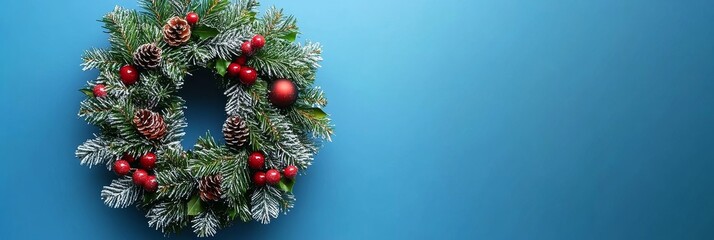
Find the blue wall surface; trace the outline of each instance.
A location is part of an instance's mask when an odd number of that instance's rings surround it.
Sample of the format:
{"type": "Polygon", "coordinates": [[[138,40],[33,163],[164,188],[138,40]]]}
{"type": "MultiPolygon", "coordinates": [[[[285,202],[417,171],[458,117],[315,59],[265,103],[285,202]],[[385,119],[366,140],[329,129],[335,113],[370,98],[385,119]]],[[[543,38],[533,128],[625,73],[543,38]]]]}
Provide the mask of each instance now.
{"type": "MultiPolygon", "coordinates": [[[[325,59],[317,81],[329,95],[329,111],[337,127],[334,142],[327,144],[296,188],[297,208],[270,225],[240,224],[220,232],[219,239],[714,239],[714,9],[714,1],[604,0],[600,1],[526,0],[371,0],[349,1],[312,0],[304,1],[265,1],[262,6],[277,5],[298,18],[303,38],[323,42],[325,59]]],[[[29,0],[4,2],[0,33],[0,97],[2,166],[0,170],[0,239],[160,239],[162,234],[148,227],[142,213],[134,209],[111,209],[104,206],[98,192],[114,176],[101,168],[86,169],[73,156],[76,146],[91,136],[94,129],[75,116],[82,96],[77,90],[98,73],[80,71],[80,56],[86,48],[107,46],[107,37],[97,20],[116,4],[137,9],[134,0],[96,1],[51,1],[29,0]]],[[[187,89],[189,127],[185,145],[190,146],[208,129],[217,133],[223,120],[223,99],[212,80],[195,77],[187,89]]],[[[190,239],[194,234],[185,232],[170,239],[190,239]]]]}

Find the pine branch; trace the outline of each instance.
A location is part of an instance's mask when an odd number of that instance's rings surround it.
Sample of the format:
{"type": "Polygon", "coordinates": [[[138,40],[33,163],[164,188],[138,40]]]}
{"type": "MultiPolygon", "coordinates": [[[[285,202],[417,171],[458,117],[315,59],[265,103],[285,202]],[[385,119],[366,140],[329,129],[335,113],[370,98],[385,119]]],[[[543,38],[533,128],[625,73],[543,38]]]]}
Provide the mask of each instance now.
{"type": "Polygon", "coordinates": [[[296,19],[292,16],[283,14],[283,10],[271,6],[266,12],[256,23],[256,32],[266,37],[266,39],[279,39],[294,34],[298,33],[298,28],[296,23],[296,19]]]}
{"type": "Polygon", "coordinates": [[[276,188],[269,186],[264,186],[256,189],[253,193],[251,197],[251,210],[253,219],[263,224],[267,224],[270,223],[271,218],[277,218],[280,211],[281,207],[282,196],[280,191],[276,188]]]}
{"type": "Polygon", "coordinates": [[[157,174],[157,179],[159,184],[159,188],[157,194],[159,198],[180,199],[188,199],[197,187],[196,181],[189,172],[183,169],[175,168],[165,171],[161,171],[160,174],[157,174]]]}
{"type": "Polygon", "coordinates": [[[106,15],[102,20],[104,27],[110,35],[111,51],[112,55],[118,56],[125,62],[131,62],[134,50],[138,47],[139,43],[138,41],[140,33],[140,25],[137,11],[124,9],[118,6],[114,10],[114,11],[106,15]]]}
{"type": "Polygon", "coordinates": [[[101,197],[106,205],[112,208],[125,208],[132,205],[139,197],[143,191],[135,184],[134,184],[130,176],[125,176],[121,178],[113,180],[109,186],[104,186],[101,192],[101,197]]]}
{"type": "Polygon", "coordinates": [[[109,69],[119,69],[124,63],[115,60],[113,55],[108,51],[104,49],[93,48],[90,50],[86,50],[82,58],[83,62],[81,65],[83,71],[100,68],[109,69]]]}
{"type": "Polygon", "coordinates": [[[192,225],[194,233],[196,233],[198,237],[209,237],[215,235],[220,226],[220,221],[216,215],[213,211],[209,210],[209,211],[204,212],[195,217],[192,221],[192,225]]]}
{"type": "Polygon", "coordinates": [[[90,167],[97,165],[110,163],[118,157],[109,149],[108,144],[105,140],[97,136],[96,138],[88,140],[79,146],[75,153],[76,157],[80,159],[81,165],[86,165],[90,167]]]}
{"type": "Polygon", "coordinates": [[[226,9],[229,5],[231,1],[225,0],[197,0],[192,2],[192,8],[201,18],[202,25],[203,24],[214,27],[217,26],[217,20],[221,12],[226,9]]]}
{"type": "Polygon", "coordinates": [[[162,0],[139,0],[139,5],[146,10],[151,22],[156,26],[161,26],[171,17],[178,14],[174,10],[173,6],[170,1],[162,0]]]}
{"type": "Polygon", "coordinates": [[[149,226],[161,231],[165,233],[171,231],[179,229],[187,224],[187,212],[186,203],[181,201],[174,200],[174,201],[161,202],[157,204],[147,211],[146,217],[150,220],[148,222],[149,226]]]}

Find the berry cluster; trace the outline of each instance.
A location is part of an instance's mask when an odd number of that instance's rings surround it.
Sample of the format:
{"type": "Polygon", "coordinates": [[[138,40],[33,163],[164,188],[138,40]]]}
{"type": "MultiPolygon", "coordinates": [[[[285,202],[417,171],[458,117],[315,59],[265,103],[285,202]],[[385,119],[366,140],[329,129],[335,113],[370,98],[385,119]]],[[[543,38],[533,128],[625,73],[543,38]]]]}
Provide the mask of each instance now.
{"type": "MultiPolygon", "coordinates": [[[[256,170],[252,178],[255,185],[260,186],[267,184],[274,185],[280,182],[282,177],[280,172],[275,169],[270,169],[265,172],[263,172],[265,164],[265,156],[260,152],[253,152],[248,159],[248,164],[251,169],[256,170]]],[[[298,172],[298,167],[290,165],[283,169],[283,175],[287,178],[292,179],[296,177],[298,172]]]]}
{"type": "Polygon", "coordinates": [[[156,154],[149,152],[140,157],[138,164],[135,168],[132,168],[131,164],[136,162],[136,160],[133,156],[126,154],[120,159],[114,162],[113,168],[114,172],[118,175],[123,176],[128,175],[133,169],[132,179],[135,184],[144,188],[148,192],[155,192],[158,188],[158,183],[155,175],[150,175],[148,171],[152,171],[156,165],[156,154]]]}
{"type": "Polygon", "coordinates": [[[246,66],[247,58],[255,53],[255,51],[260,49],[265,46],[266,41],[264,37],[260,35],[255,35],[250,41],[246,41],[242,43],[240,49],[243,54],[237,58],[228,66],[227,70],[228,76],[234,78],[238,78],[240,81],[242,83],[249,86],[253,84],[257,79],[258,75],[256,70],[252,67],[246,66]]]}

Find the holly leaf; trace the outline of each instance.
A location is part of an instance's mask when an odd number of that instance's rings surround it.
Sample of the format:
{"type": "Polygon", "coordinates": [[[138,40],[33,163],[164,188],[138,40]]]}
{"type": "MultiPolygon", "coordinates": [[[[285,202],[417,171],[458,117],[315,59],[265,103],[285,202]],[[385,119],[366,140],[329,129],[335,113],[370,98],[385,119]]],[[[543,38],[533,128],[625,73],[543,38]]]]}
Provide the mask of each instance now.
{"type": "Polygon", "coordinates": [[[86,95],[86,96],[92,98],[90,97],[94,97],[94,94],[92,90],[90,89],[79,89],[79,91],[86,95]]]}
{"type": "Polygon", "coordinates": [[[327,118],[328,115],[322,109],[318,108],[304,108],[299,110],[311,116],[315,119],[323,119],[327,118]]]}
{"type": "Polygon", "coordinates": [[[227,69],[230,63],[230,61],[221,59],[218,59],[215,64],[215,68],[219,75],[223,76],[227,73],[227,69]]]}
{"type": "Polygon", "coordinates": [[[297,37],[298,32],[296,31],[292,32],[291,32],[279,38],[292,42],[295,41],[297,37]]]}
{"type": "Polygon", "coordinates": [[[195,216],[201,214],[199,213],[203,212],[203,208],[201,204],[201,201],[198,195],[197,195],[193,197],[192,198],[187,204],[187,207],[188,211],[187,215],[191,216],[195,216]]]}
{"type": "Polygon", "coordinates": [[[217,36],[220,32],[217,29],[213,28],[203,25],[199,25],[191,29],[193,35],[199,37],[199,39],[203,40],[209,38],[217,36]]]}
{"type": "Polygon", "coordinates": [[[285,192],[292,193],[292,190],[295,183],[295,180],[287,178],[282,178],[280,182],[277,184],[278,188],[285,192]]]}

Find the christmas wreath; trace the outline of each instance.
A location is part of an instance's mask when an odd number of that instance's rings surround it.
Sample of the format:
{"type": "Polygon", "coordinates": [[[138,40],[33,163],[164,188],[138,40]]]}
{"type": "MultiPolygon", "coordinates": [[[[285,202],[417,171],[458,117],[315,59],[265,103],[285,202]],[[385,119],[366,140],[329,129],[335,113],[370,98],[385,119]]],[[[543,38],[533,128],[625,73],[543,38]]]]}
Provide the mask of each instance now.
{"type": "Polygon", "coordinates": [[[333,131],[328,115],[322,109],[327,103],[323,91],[313,85],[321,57],[321,46],[316,43],[294,44],[298,31],[295,18],[284,14],[280,9],[270,8],[261,17],[256,13],[257,0],[241,0],[232,4],[227,0],[140,0],[143,12],[117,7],[100,20],[109,34],[110,48],[87,50],[83,57],[83,70],[98,69],[98,77],[81,90],[87,97],[80,105],[79,116],[100,129],[99,133],[79,146],[76,153],[82,164],[90,166],[104,165],[119,176],[101,190],[101,199],[111,208],[123,208],[134,205],[146,212],[149,226],[166,233],[176,232],[189,225],[198,236],[211,236],[237,219],[267,224],[281,212],[286,213],[295,201],[292,191],[296,176],[310,165],[322,141],[329,141],[333,131]],[[224,145],[208,134],[198,139],[193,150],[184,150],[181,143],[187,125],[183,112],[186,103],[176,92],[181,89],[186,76],[201,68],[212,70],[225,89],[227,118],[223,126],[224,145]]]}

